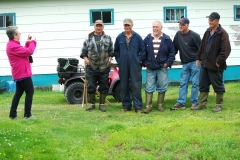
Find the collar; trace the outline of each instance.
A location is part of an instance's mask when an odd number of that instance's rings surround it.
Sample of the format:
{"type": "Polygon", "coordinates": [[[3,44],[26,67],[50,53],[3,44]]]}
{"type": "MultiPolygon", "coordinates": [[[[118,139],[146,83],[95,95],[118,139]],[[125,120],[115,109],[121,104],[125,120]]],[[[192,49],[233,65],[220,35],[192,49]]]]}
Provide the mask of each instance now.
{"type": "Polygon", "coordinates": [[[151,37],[155,39],[159,39],[161,38],[159,37],[163,37],[163,33],[161,33],[161,35],[157,38],[154,37],[153,34],[154,33],[151,33],[151,37]]]}
{"type": "MultiPolygon", "coordinates": [[[[92,39],[92,38],[94,35],[95,31],[94,31],[90,33],[89,32],[88,39],[92,39]]],[[[101,37],[102,36],[106,35],[105,34],[103,30],[101,37]]]]}

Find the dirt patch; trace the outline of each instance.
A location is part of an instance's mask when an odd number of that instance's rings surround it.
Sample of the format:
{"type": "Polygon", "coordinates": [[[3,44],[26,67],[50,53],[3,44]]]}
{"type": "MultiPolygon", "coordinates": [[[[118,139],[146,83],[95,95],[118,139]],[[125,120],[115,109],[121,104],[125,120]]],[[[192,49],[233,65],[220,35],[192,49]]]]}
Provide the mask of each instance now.
{"type": "Polygon", "coordinates": [[[115,148],[119,151],[123,150],[122,149],[122,145],[117,146],[115,148]]]}
{"type": "Polygon", "coordinates": [[[137,152],[149,153],[151,151],[144,148],[134,148],[130,150],[136,153],[137,152]]]}

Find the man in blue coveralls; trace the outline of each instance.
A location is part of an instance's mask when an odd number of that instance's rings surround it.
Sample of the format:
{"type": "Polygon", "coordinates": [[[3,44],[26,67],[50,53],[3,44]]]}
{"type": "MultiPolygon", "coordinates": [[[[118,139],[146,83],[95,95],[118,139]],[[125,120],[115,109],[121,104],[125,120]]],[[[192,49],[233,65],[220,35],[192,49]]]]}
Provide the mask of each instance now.
{"type": "Polygon", "coordinates": [[[116,60],[118,64],[121,87],[121,91],[123,99],[122,100],[123,111],[125,112],[127,111],[131,111],[132,106],[132,102],[133,100],[135,112],[137,113],[141,113],[142,111],[142,96],[141,94],[142,76],[141,72],[142,68],[141,63],[145,58],[146,55],[145,50],[144,44],[141,36],[137,33],[132,30],[133,25],[133,21],[131,19],[127,18],[123,20],[124,31],[125,29],[125,31],[119,34],[116,39],[114,46],[114,51],[116,60]]]}

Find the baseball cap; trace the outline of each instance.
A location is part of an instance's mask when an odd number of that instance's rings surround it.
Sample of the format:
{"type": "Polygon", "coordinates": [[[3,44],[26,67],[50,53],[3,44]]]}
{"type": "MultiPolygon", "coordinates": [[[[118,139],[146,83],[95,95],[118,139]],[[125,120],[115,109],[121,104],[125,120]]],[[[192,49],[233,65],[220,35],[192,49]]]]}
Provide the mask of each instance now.
{"type": "Polygon", "coordinates": [[[216,12],[213,12],[208,16],[205,17],[213,20],[217,20],[215,19],[219,20],[220,19],[220,15],[216,12]]]}
{"type": "Polygon", "coordinates": [[[190,22],[188,18],[182,18],[177,22],[180,23],[185,24],[189,24],[190,22]]]}
{"type": "Polygon", "coordinates": [[[133,21],[129,18],[125,18],[123,22],[124,26],[125,24],[132,25],[133,23],[133,21]]]}
{"type": "Polygon", "coordinates": [[[95,23],[95,25],[103,25],[103,21],[101,20],[96,20],[95,23]]]}

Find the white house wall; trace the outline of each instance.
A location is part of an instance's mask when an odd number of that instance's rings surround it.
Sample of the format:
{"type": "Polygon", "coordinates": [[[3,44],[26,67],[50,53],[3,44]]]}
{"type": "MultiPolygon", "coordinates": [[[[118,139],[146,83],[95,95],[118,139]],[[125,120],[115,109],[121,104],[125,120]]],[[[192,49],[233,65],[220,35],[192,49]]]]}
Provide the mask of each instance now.
{"type": "MultiPolygon", "coordinates": [[[[123,27],[122,23],[123,19],[128,17],[133,19],[134,25],[133,29],[137,32],[144,38],[147,34],[151,32],[151,25],[154,20],[159,20],[163,22],[163,7],[172,6],[187,6],[187,16],[190,20],[190,29],[197,32],[202,36],[208,26],[207,15],[214,11],[218,12],[221,16],[220,23],[229,34],[229,38],[231,42],[232,51],[230,56],[227,61],[228,65],[239,65],[240,57],[240,22],[233,20],[233,5],[240,5],[240,0],[234,0],[226,1],[220,0],[214,0],[208,1],[204,0],[200,1],[186,1],[180,0],[176,1],[170,0],[167,1],[153,0],[148,1],[144,0],[123,0],[119,1],[109,0],[70,0],[66,1],[60,0],[20,0],[0,0],[0,13],[8,13],[12,12],[16,13],[16,23],[22,35],[20,40],[23,46],[28,34],[34,34],[37,38],[37,48],[33,56],[34,60],[32,66],[34,74],[43,74],[56,73],[57,58],[61,57],[78,58],[82,64],[84,62],[79,57],[82,45],[82,44],[88,33],[93,30],[93,26],[90,26],[89,17],[89,9],[95,9],[114,8],[114,25],[106,25],[104,31],[112,37],[113,41],[115,41],[116,36],[123,31],[123,27]]],[[[8,39],[5,33],[5,30],[0,30],[0,76],[11,75],[11,71],[5,50],[8,39]]],[[[173,38],[178,28],[178,23],[163,23],[163,31],[172,38],[173,38]]],[[[178,54],[175,58],[179,59],[178,54]]]]}

